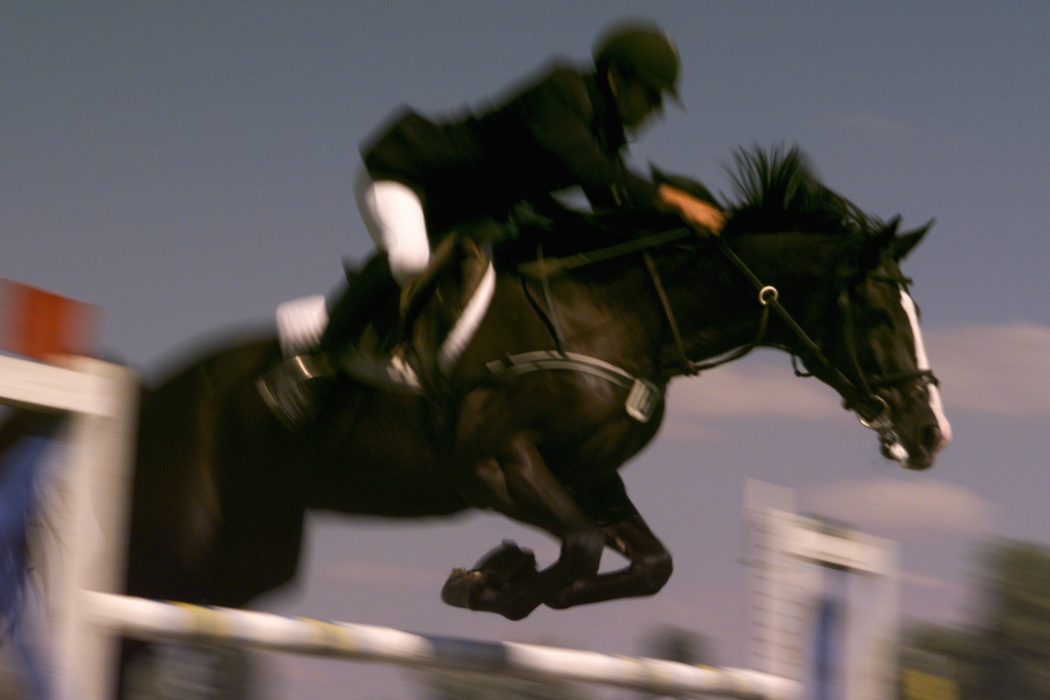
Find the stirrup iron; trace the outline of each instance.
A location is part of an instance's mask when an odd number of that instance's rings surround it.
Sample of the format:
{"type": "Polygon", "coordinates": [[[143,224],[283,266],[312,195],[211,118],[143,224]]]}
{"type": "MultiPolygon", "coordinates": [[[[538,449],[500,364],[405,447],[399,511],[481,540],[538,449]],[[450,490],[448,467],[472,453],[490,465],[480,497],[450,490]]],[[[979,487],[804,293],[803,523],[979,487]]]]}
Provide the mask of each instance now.
{"type": "Polygon", "coordinates": [[[334,378],[334,372],[327,359],[316,355],[297,355],[281,362],[257,380],[257,389],[267,406],[284,425],[294,431],[308,423],[319,413],[323,392],[334,378]]]}

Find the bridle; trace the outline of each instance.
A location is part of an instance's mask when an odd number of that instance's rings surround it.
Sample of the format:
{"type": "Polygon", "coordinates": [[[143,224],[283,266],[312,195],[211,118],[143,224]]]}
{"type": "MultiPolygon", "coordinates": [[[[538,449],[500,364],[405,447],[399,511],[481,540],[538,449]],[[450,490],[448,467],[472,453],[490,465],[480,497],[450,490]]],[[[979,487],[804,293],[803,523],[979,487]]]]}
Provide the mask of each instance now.
{"type": "MultiPolygon", "coordinates": [[[[917,381],[924,387],[938,382],[931,369],[923,369],[882,377],[869,377],[863,370],[857,350],[853,306],[846,278],[840,276],[837,300],[843,320],[843,335],[856,383],[831,361],[779,301],[779,292],[774,286],[764,284],[720,236],[713,239],[716,247],[748,280],[756,289],[762,310],[756,335],[752,341],[718,358],[700,362],[688,358],[682,336],[650,250],[700,233],[684,227],[604,248],[559,259],[543,259],[540,247],[535,263],[525,263],[519,266],[524,294],[545,324],[555,343],[556,352],[535,352],[504,358],[488,364],[492,380],[534,371],[557,369],[598,374],[611,381],[632,388],[631,396],[639,392],[646,407],[644,421],[660,397],[658,387],[649,380],[635,377],[624,370],[593,358],[565,352],[556,320],[546,313],[529,292],[525,277],[534,276],[539,278],[549,309],[553,307],[547,276],[613,258],[641,252],[669,323],[678,354],[678,369],[667,372],[661,379],[665,380],[677,374],[693,375],[743,357],[764,342],[771,308],[784,321],[812,357],[826,372],[825,381],[843,396],[843,407],[856,413],[861,424],[877,432],[885,446],[901,443],[893,427],[888,404],[875,390],[917,381]],[[636,392],[640,385],[645,390],[636,392]]],[[[906,290],[908,280],[902,276],[869,275],[868,279],[892,284],[906,290]]],[[[627,411],[636,417],[641,414],[633,411],[630,396],[627,411]]],[[[792,354],[793,365],[798,354],[786,347],[778,346],[792,354]]],[[[797,376],[812,376],[795,367],[797,376]]],[[[701,235],[701,241],[710,242],[710,238],[701,235]]]]}
{"type": "MultiPolygon", "coordinates": [[[[900,443],[893,426],[888,403],[875,392],[880,388],[895,387],[908,382],[918,381],[924,386],[938,383],[931,369],[923,369],[875,378],[869,377],[862,368],[857,349],[852,298],[845,278],[840,277],[837,300],[843,321],[843,333],[844,341],[857,382],[850,380],[842,370],[836,367],[778,300],[779,292],[774,286],[764,284],[728,245],[722,237],[716,237],[715,243],[720,252],[743,274],[757,291],[762,313],[754,340],[725,356],[705,362],[696,362],[689,359],[672,310],[652,257],[648,252],[644,252],[644,259],[669,322],[678,352],[681,372],[689,376],[743,357],[765,340],[770,308],[784,321],[816,362],[825,369],[827,382],[844,397],[844,409],[855,411],[862,425],[876,431],[884,444],[900,443]]],[[[868,275],[870,279],[906,288],[906,278],[886,275],[868,275]]],[[[796,375],[807,376],[800,372],[796,367],[796,375]]]]}
{"type": "MultiPolygon", "coordinates": [[[[874,390],[881,388],[894,388],[909,382],[915,382],[924,388],[931,384],[937,386],[939,382],[931,369],[920,369],[870,379],[863,370],[858,356],[853,317],[853,306],[847,283],[841,281],[837,301],[843,320],[844,343],[860,385],[860,390],[868,396],[872,397],[882,404],[883,410],[875,419],[867,419],[857,411],[862,424],[875,430],[882,435],[885,430],[893,430],[889,424],[888,407],[883,399],[874,390]]],[[[909,280],[900,276],[870,274],[868,280],[890,284],[906,293],[909,280]]]]}

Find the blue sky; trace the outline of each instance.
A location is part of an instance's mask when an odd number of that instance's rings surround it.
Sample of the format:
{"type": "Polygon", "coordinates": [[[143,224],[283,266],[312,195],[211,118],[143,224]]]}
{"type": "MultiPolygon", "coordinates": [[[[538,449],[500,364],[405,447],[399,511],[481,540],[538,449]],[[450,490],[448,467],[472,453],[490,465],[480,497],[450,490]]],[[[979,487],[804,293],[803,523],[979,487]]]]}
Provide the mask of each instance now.
{"type": "MultiPolygon", "coordinates": [[[[696,176],[715,190],[730,191],[723,167],[738,146],[799,143],[828,185],[883,219],[900,213],[909,228],[936,218],[931,234],[903,265],[922,310],[927,343],[956,437],[930,474],[907,474],[878,457],[875,438],[840,409],[830,389],[792,376],[787,358],[771,352],[671,387],[669,421],[657,441],[622,472],[635,502],[676,557],[676,576],[656,598],[561,612],[541,610],[520,624],[447,608],[437,598],[450,568],[467,565],[506,536],[517,539],[550,560],[556,549],[541,536],[494,517],[476,516],[424,526],[314,516],[300,586],[260,603],[290,613],[475,637],[555,641],[629,654],[646,624],[670,621],[713,636],[722,663],[744,663],[744,572],[737,562],[743,479],[753,477],[798,488],[802,505],[902,541],[906,570],[902,605],[907,616],[950,621],[965,614],[973,546],[991,536],[1009,536],[1050,543],[1050,480],[1044,470],[1050,443],[1050,289],[1045,268],[1050,257],[1049,6],[1044,3],[608,2],[568,3],[3,3],[0,7],[0,274],[103,307],[105,349],[154,377],[203,337],[246,323],[268,323],[277,302],[328,290],[339,281],[342,257],[361,259],[370,247],[350,192],[359,141],[400,103],[434,114],[480,104],[557,54],[583,63],[601,26],[623,15],[653,16],[676,38],[683,60],[683,111],[672,109],[633,145],[634,161],[696,176]]],[[[273,696],[392,698],[409,694],[394,671],[274,657],[273,696]]]]}

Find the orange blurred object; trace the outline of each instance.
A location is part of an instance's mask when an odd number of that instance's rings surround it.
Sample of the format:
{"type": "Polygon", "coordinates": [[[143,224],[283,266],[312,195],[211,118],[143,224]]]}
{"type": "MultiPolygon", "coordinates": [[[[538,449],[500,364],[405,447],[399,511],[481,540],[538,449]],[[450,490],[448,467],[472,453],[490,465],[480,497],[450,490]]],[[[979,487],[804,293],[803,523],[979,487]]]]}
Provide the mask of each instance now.
{"type": "Polygon", "coordinates": [[[90,355],[94,349],[99,314],[96,306],[63,297],[53,293],[10,280],[0,279],[0,318],[3,322],[0,332],[0,347],[9,352],[45,361],[49,356],[66,354],[90,355]]]}

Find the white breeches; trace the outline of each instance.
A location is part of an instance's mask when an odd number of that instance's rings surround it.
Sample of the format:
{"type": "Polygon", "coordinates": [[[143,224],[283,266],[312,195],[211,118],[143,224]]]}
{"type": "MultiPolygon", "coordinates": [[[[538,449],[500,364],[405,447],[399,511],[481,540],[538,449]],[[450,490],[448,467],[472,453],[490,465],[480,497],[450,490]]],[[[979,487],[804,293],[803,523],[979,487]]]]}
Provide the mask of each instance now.
{"type": "Polygon", "coordinates": [[[363,168],[358,175],[355,188],[355,194],[360,213],[370,235],[378,249],[387,253],[392,275],[400,286],[424,270],[429,262],[430,252],[424,215],[421,201],[413,190],[399,182],[386,180],[374,182],[363,168]]]}

